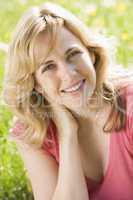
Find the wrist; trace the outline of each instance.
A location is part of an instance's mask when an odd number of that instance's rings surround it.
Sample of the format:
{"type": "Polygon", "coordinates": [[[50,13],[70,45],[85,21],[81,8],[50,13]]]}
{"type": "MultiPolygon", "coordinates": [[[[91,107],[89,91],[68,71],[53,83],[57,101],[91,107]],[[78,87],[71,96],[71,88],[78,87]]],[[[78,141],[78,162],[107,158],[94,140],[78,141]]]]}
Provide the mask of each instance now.
{"type": "Polygon", "coordinates": [[[59,137],[60,142],[63,143],[71,143],[78,140],[78,136],[77,131],[67,130],[68,131],[64,130],[66,131],[62,131],[61,135],[59,137]]]}

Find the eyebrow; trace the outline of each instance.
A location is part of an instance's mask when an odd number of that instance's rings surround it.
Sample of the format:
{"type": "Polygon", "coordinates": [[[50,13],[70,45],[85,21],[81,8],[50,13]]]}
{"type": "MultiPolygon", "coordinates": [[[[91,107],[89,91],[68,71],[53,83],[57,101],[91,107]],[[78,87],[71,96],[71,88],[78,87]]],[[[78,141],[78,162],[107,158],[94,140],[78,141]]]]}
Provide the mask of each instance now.
{"type": "MultiPolygon", "coordinates": [[[[66,50],[65,55],[66,56],[74,49],[80,48],[78,46],[74,46],[66,50]]],[[[45,62],[42,62],[46,65],[49,64],[54,60],[49,60],[45,62]]]]}
{"type": "Polygon", "coordinates": [[[66,55],[74,49],[78,48],[76,47],[78,46],[73,46],[75,47],[72,47],[66,50],[65,55],[66,55]]]}

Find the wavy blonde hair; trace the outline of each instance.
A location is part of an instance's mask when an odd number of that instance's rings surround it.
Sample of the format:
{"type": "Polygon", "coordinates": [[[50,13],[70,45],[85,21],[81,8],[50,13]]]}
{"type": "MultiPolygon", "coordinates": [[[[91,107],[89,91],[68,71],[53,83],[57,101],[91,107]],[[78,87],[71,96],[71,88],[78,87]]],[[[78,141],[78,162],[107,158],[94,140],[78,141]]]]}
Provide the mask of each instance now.
{"type": "Polygon", "coordinates": [[[60,6],[56,4],[50,3],[46,3],[39,7],[34,7],[29,10],[23,15],[18,24],[14,33],[12,41],[10,44],[9,49],[6,68],[5,72],[4,87],[3,93],[4,95],[4,100],[7,104],[13,113],[17,117],[26,124],[26,128],[24,133],[23,138],[26,143],[35,145],[40,148],[43,143],[48,125],[49,121],[48,113],[49,111],[48,107],[48,103],[44,97],[39,93],[35,89],[35,82],[34,73],[37,68],[37,66],[34,54],[34,48],[36,39],[38,35],[44,31],[48,31],[51,35],[50,50],[55,41],[58,26],[64,26],[77,36],[87,48],[89,52],[93,52],[95,56],[95,61],[94,65],[96,72],[96,85],[95,92],[99,93],[105,101],[111,103],[112,107],[112,111],[104,127],[104,131],[108,132],[114,129],[119,130],[124,126],[125,120],[124,114],[121,110],[117,110],[114,105],[118,104],[120,108],[124,108],[124,105],[116,89],[118,85],[114,75],[116,75],[117,81],[120,74],[115,73],[112,69],[116,69],[113,67],[112,56],[109,51],[114,51],[114,49],[110,49],[111,45],[108,45],[111,41],[101,35],[95,33],[91,30],[78,18],[71,13],[67,10],[60,6]]]}

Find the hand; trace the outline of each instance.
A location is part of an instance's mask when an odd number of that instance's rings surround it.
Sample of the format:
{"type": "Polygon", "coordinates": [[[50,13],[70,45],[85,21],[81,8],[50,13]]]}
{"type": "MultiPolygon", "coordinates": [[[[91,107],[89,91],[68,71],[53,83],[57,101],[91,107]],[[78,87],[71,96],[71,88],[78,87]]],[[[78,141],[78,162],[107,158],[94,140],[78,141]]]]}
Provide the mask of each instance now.
{"type": "Polygon", "coordinates": [[[59,105],[55,104],[52,104],[52,109],[53,113],[52,113],[53,115],[52,116],[53,120],[55,123],[57,127],[59,133],[59,137],[70,136],[70,134],[72,134],[77,133],[78,129],[78,123],[76,119],[73,115],[71,111],[67,108],[64,106],[57,104],[59,105]]]}

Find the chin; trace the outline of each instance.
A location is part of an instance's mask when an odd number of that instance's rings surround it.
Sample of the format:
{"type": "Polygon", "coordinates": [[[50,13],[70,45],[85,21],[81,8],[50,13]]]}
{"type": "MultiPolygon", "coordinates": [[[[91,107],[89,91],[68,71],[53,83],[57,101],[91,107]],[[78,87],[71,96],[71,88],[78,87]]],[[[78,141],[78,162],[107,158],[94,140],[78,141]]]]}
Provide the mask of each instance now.
{"type": "Polygon", "coordinates": [[[82,116],[86,114],[87,112],[85,111],[87,111],[89,107],[88,106],[87,100],[86,98],[86,102],[80,101],[78,103],[76,102],[71,102],[71,104],[65,104],[64,106],[75,113],[75,114],[82,115],[82,116]]]}

